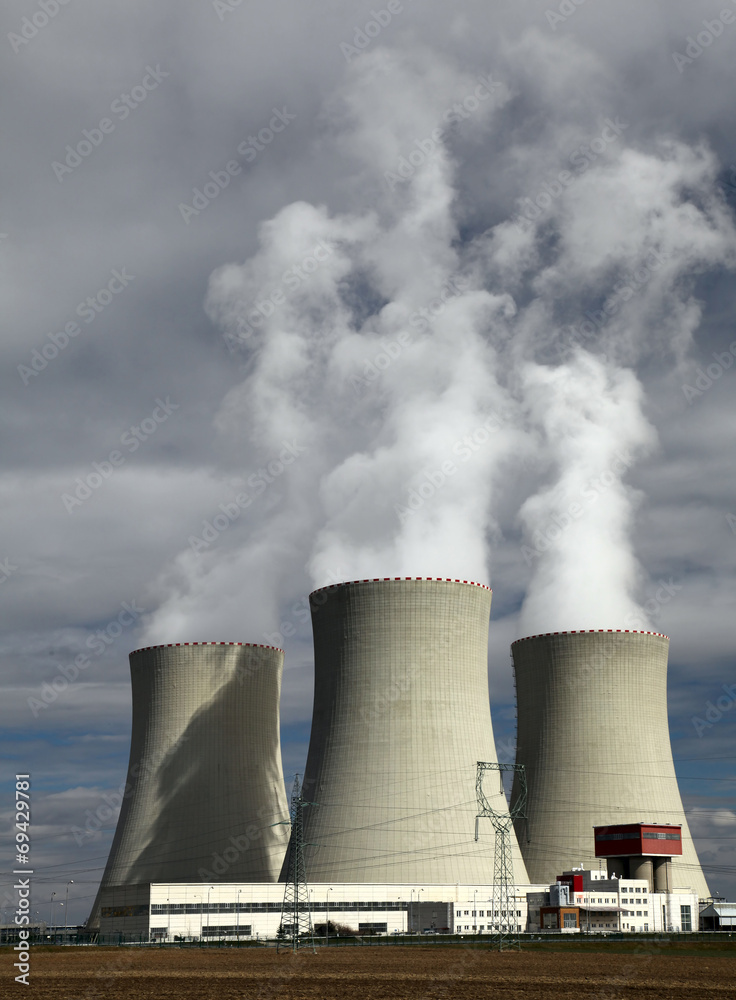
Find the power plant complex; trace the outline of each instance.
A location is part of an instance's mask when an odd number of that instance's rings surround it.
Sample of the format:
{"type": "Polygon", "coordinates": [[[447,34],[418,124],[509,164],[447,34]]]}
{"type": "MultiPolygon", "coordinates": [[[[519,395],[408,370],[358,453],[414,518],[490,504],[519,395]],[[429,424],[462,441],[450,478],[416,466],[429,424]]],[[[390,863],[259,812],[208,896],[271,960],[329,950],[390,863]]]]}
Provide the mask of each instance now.
{"type": "Polygon", "coordinates": [[[289,931],[281,904],[294,870],[309,886],[309,918],[329,933],[333,921],[362,934],[421,932],[489,933],[505,926],[517,931],[649,931],[697,929],[698,899],[709,895],[683,811],[671,754],[666,704],[667,637],[656,633],[618,630],[555,633],[521,639],[512,644],[517,700],[517,757],[510,809],[501,785],[491,721],[487,666],[491,590],[470,581],[399,577],[336,584],[310,594],[315,660],[315,684],[311,734],[299,810],[291,835],[280,756],[279,699],[284,653],[272,647],[234,643],[195,643],[148,647],[130,655],[133,702],[132,739],[126,791],[110,855],[88,925],[103,934],[164,940],[274,937],[289,931]],[[483,790],[484,815],[495,819],[478,827],[480,763],[499,773],[483,790]],[[503,847],[511,887],[499,898],[493,863],[503,847]]]}

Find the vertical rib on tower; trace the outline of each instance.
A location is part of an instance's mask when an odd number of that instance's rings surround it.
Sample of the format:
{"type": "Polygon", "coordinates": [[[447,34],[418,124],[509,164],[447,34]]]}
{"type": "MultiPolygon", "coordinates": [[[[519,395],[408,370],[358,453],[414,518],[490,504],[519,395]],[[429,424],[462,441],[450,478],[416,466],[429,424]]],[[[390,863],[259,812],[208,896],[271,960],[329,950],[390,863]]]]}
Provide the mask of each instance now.
{"type": "Polygon", "coordinates": [[[286,827],[270,825],[288,818],[280,755],[278,707],[284,654],[277,648],[236,643],[192,643],[150,647],[130,653],[133,711],[131,748],[125,795],[105,872],[88,925],[97,925],[101,893],[112,887],[154,882],[193,881],[277,881],[289,835],[286,827]]]}
{"type": "MultiPolygon", "coordinates": [[[[476,805],[475,782],[477,761],[496,761],[488,694],[487,651],[491,590],[486,587],[459,581],[401,579],[347,583],[318,590],[310,596],[315,646],[315,690],[311,736],[303,787],[304,798],[317,804],[304,812],[305,863],[310,882],[428,883],[488,883],[492,874],[493,842],[489,832],[474,842],[476,805]]],[[[527,879],[514,837],[514,862],[519,883],[527,879]]],[[[496,792],[495,808],[508,808],[504,797],[496,792]]]]}
{"type": "Polygon", "coordinates": [[[634,822],[681,824],[683,855],[672,860],[673,888],[690,888],[702,897],[710,895],[688,828],[677,783],[670,744],[666,696],[668,637],[657,633],[610,631],[557,632],[525,638],[512,643],[518,707],[517,763],[525,765],[528,788],[527,814],[530,843],[520,843],[531,880],[548,883],[574,863],[596,868],[593,826],[634,822]]]}

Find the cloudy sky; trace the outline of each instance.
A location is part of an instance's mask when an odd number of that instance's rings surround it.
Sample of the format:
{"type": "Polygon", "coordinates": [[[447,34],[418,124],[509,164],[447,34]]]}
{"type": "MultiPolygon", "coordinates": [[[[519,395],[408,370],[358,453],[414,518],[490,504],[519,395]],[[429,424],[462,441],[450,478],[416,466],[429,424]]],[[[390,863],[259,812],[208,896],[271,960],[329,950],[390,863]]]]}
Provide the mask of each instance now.
{"type": "MultiPolygon", "coordinates": [[[[36,908],[45,920],[71,878],[69,921],[86,919],[115,828],[115,791],[124,780],[130,729],[129,650],[156,642],[234,640],[282,645],[286,650],[282,713],[285,775],[303,767],[310,724],[312,665],[305,597],[315,586],[356,577],[406,575],[472,578],[493,586],[489,674],[499,759],[513,759],[514,718],[509,643],[524,634],[568,628],[646,628],[671,635],[669,703],[673,745],[683,797],[712,890],[736,898],[733,611],[736,596],[735,379],[736,141],[733,113],[736,5],[732,0],[578,0],[574,3],[307,0],[92,3],[26,0],[3,7],[4,201],[0,219],[3,299],[2,644],[4,778],[32,773],[36,908]]],[[[0,812],[10,830],[12,785],[7,780],[0,812]]]]}

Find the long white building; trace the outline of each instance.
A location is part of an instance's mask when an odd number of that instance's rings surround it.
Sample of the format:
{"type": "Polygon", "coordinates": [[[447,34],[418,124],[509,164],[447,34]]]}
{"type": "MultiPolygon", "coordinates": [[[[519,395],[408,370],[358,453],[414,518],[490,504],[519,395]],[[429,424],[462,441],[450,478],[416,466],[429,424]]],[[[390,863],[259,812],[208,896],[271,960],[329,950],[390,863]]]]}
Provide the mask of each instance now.
{"type": "MultiPolygon", "coordinates": [[[[205,883],[185,884],[177,883],[134,887],[104,893],[100,931],[102,939],[155,940],[198,939],[203,940],[276,939],[281,922],[284,885],[205,883]]],[[[380,884],[372,883],[317,883],[309,886],[310,910],[314,927],[323,932],[329,923],[332,933],[370,935],[386,935],[406,933],[489,933],[498,922],[493,913],[493,885],[442,885],[380,884]]],[[[513,892],[513,924],[523,932],[527,925],[527,886],[518,886],[513,892]]]]}
{"type": "MultiPolygon", "coordinates": [[[[275,940],[282,925],[283,885],[256,883],[163,883],[105,891],[102,902],[100,929],[101,941],[154,940],[173,943],[177,940],[226,941],[275,940]]],[[[310,912],[315,933],[322,937],[338,935],[455,934],[466,936],[489,934],[498,929],[499,917],[494,909],[492,885],[427,885],[360,883],[316,883],[309,886],[310,912]]],[[[512,891],[510,922],[520,932],[541,933],[563,931],[595,934],[697,931],[698,901],[694,894],[652,893],[645,880],[608,880],[604,870],[572,870],[561,877],[569,876],[569,893],[560,901],[560,885],[516,885],[512,891]]]]}

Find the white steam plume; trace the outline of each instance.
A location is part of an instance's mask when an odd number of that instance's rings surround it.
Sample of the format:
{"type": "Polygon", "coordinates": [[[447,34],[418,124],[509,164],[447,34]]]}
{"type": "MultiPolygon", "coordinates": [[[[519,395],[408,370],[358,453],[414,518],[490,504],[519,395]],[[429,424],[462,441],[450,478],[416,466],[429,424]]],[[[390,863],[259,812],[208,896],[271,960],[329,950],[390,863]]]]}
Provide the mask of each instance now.
{"type": "MultiPolygon", "coordinates": [[[[512,413],[516,405],[498,380],[497,341],[503,344],[515,307],[510,296],[479,287],[456,248],[460,239],[453,213],[453,165],[443,145],[437,143],[408,185],[397,190],[397,175],[384,180],[377,213],[331,217],[326,210],[294,204],[262,228],[260,254],[241,268],[226,267],[212,277],[209,301],[210,312],[247,347],[256,346],[253,372],[225,405],[228,420],[236,412],[262,441],[299,428],[313,454],[314,546],[308,563],[316,586],[333,579],[337,565],[350,577],[418,574],[488,578],[486,534],[494,529],[492,502],[500,467],[521,444],[512,413]],[[321,248],[322,261],[287,293],[286,300],[271,312],[267,288],[280,286],[288,266],[321,248]]],[[[366,131],[379,111],[393,120],[394,131],[383,130],[386,161],[401,163],[402,129],[437,129],[436,110],[479,90],[478,81],[426,59],[421,73],[380,51],[364,63],[342,106],[352,152],[367,150],[366,131]],[[409,126],[407,107],[421,110],[409,126]],[[398,91],[405,99],[397,104],[389,95],[398,91]],[[365,95],[375,99],[375,106],[365,107],[365,95]]],[[[490,80],[474,101],[480,130],[500,101],[490,80]]]]}
{"type": "Polygon", "coordinates": [[[553,366],[528,365],[522,374],[531,424],[541,429],[541,446],[554,470],[555,480],[524,502],[519,513],[528,539],[522,549],[526,561],[534,570],[521,613],[520,633],[588,628],[640,627],[641,610],[636,601],[641,576],[630,542],[636,494],[625,482],[627,472],[656,439],[654,428],[642,417],[642,388],[631,371],[614,368],[582,350],[567,365],[553,366]]]}
{"type": "MultiPolygon", "coordinates": [[[[478,98],[479,77],[457,70],[435,53],[376,50],[352,62],[340,96],[326,105],[335,155],[350,164],[351,180],[339,186],[353,210],[337,212],[301,201],[287,206],[260,227],[260,250],[244,264],[223,266],[212,275],[206,308],[249,364],[244,381],[224,400],[217,422],[223,439],[247,471],[275,459],[286,440],[304,449],[266,494],[279,502],[255,508],[226,558],[209,554],[181,559],[173,589],[148,630],[157,635],[199,608],[200,625],[258,566],[261,615],[303,591],[305,566],[316,586],[338,579],[408,575],[490,579],[495,539],[519,531],[519,574],[525,570],[522,545],[533,551],[521,632],[594,627],[623,627],[636,614],[640,572],[630,540],[637,495],[627,483],[633,464],[656,444],[637,370],[655,360],[671,369],[681,363],[701,316],[688,277],[701,269],[733,262],[736,239],[726,206],[715,190],[717,165],[710,151],[663,139],[646,150],[627,147],[627,125],[598,107],[580,112],[583,78],[601,100],[595,65],[568,41],[576,120],[556,89],[548,113],[559,125],[527,139],[514,128],[510,99],[528,86],[528,38],[523,66],[507,54],[513,86],[495,87],[487,76],[482,99],[478,98]],[[546,179],[605,127],[610,140],[558,195],[538,198],[546,179]],[[489,194],[481,207],[497,219],[472,231],[481,151],[489,194]],[[584,510],[543,547],[534,544],[577,501],[584,510]],[[604,476],[606,485],[594,502],[585,502],[585,491],[604,476]],[[518,518],[502,525],[499,512],[516,503],[518,518]],[[450,109],[457,103],[474,109],[454,120],[450,109]]],[[[537,74],[554,73],[554,60],[539,59],[537,74]]]]}

